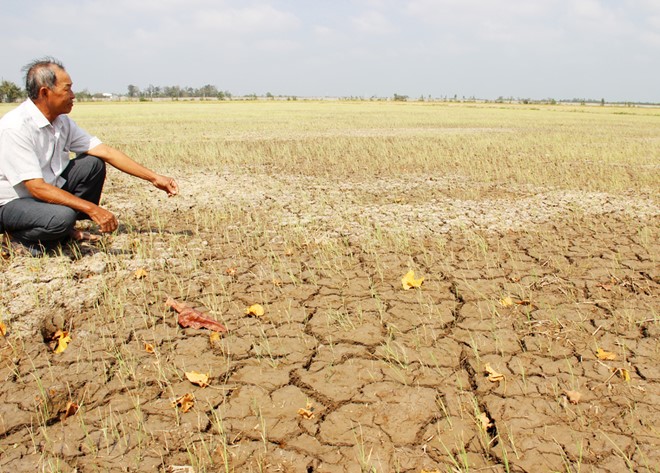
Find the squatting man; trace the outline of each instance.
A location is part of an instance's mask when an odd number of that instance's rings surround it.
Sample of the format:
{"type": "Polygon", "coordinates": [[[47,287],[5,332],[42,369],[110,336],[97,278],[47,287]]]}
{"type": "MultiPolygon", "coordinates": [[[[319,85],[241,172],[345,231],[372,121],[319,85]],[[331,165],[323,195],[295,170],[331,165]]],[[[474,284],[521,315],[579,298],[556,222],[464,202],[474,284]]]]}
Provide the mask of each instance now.
{"type": "Polygon", "coordinates": [[[52,57],[34,61],[24,67],[27,99],[0,119],[0,234],[7,233],[15,250],[38,255],[69,239],[78,240],[93,236],[76,229],[77,220],[92,219],[103,233],[112,232],[119,226],[115,215],[99,205],[108,164],[126,173],[150,182],[169,196],[178,194],[178,185],[174,179],[156,173],[139,164],[120,151],[105,144],[79,127],[67,115],[72,109],[75,97],[71,78],[61,63],[52,57]],[[70,153],[76,154],[74,159],[70,159],[70,153]]]}

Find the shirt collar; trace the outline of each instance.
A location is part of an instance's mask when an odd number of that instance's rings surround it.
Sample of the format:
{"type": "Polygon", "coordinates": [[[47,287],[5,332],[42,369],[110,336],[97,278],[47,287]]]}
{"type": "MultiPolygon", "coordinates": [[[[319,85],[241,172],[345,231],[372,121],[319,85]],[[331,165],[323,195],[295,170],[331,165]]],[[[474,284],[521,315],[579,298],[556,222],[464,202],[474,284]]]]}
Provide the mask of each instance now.
{"type": "Polygon", "coordinates": [[[29,97],[25,102],[26,109],[27,113],[34,121],[39,128],[43,128],[52,124],[49,121],[37,107],[32,101],[29,97]]]}

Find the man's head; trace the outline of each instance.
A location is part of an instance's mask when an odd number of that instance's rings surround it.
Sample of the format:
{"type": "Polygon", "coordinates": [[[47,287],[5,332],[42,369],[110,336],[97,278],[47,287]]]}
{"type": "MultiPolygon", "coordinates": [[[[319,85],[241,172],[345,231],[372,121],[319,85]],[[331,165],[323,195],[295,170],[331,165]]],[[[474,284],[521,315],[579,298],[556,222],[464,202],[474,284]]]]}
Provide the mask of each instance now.
{"type": "Polygon", "coordinates": [[[69,113],[72,109],[75,96],[72,90],[72,82],[62,63],[53,58],[48,57],[34,61],[24,67],[26,89],[28,96],[44,113],[51,121],[59,115],[69,113]]]}

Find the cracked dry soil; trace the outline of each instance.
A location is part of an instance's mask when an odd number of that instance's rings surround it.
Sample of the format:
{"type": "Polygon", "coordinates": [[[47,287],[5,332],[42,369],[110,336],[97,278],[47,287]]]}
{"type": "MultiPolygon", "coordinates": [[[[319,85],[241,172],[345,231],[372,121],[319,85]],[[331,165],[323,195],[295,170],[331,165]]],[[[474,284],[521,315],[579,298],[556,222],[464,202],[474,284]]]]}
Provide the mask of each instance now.
{"type": "Polygon", "coordinates": [[[0,343],[0,471],[283,471],[287,472],[556,471],[656,471],[660,462],[660,360],[658,301],[659,208],[652,197],[485,186],[456,177],[413,177],[336,183],[297,176],[227,171],[213,175],[191,173],[181,177],[182,195],[168,201],[117,175],[107,196],[108,206],[121,216],[123,228],[98,247],[66,248],[62,255],[39,259],[17,257],[3,262],[1,308],[10,332],[0,343]],[[186,302],[228,325],[230,332],[213,342],[206,330],[181,329],[164,304],[167,294],[186,302]],[[43,318],[61,317],[73,340],[63,354],[54,355],[36,334],[43,318]],[[399,280],[410,268],[425,279],[420,289],[403,290],[399,280]],[[210,374],[210,387],[192,386],[183,375],[191,370],[210,374]],[[195,395],[194,408],[183,414],[170,403],[187,392],[195,395]],[[263,317],[246,316],[244,308],[257,302],[266,309],[263,317]],[[484,369],[486,362],[505,378],[491,382],[484,369]],[[598,348],[614,353],[613,361],[596,357],[598,348]],[[75,415],[64,415],[69,401],[80,406],[75,415]],[[213,192],[193,191],[202,178],[213,192]],[[573,403],[568,392],[580,392],[579,402],[573,403]],[[135,278],[136,269],[146,269],[146,277],[135,278]],[[314,416],[301,416],[298,409],[307,408],[314,416]]]}

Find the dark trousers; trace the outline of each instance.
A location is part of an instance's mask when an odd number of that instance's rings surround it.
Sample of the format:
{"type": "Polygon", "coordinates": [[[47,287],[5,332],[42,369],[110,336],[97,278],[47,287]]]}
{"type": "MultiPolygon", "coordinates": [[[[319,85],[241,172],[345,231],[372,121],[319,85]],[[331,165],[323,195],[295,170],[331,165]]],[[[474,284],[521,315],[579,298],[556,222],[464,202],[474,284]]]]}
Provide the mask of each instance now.
{"type": "MultiPolygon", "coordinates": [[[[27,246],[40,245],[48,249],[54,246],[59,242],[66,239],[74,228],[77,220],[89,219],[88,215],[65,206],[47,203],[33,198],[20,198],[12,201],[0,207],[0,228],[4,227],[4,231],[10,234],[13,239],[27,246]]],[[[90,155],[82,154],[72,160],[62,174],[67,183],[61,188],[76,196],[98,205],[101,195],[106,174],[105,163],[100,159],[90,155]]]]}

